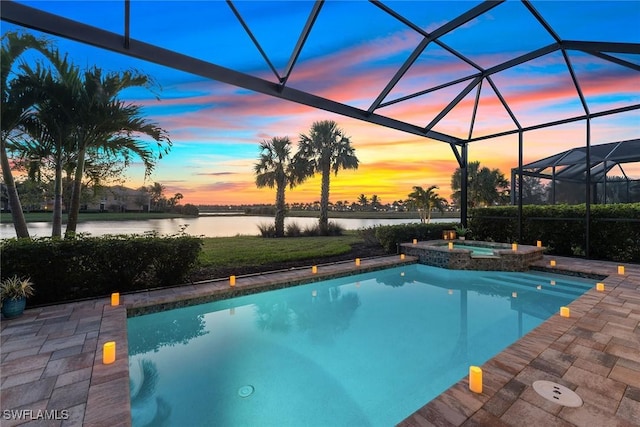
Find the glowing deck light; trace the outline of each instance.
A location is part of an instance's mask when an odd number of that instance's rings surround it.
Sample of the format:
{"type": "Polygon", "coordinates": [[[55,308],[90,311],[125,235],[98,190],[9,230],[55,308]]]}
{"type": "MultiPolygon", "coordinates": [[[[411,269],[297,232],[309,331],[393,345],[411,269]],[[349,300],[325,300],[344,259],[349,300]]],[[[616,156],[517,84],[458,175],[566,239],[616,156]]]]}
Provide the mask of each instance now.
{"type": "Polygon", "coordinates": [[[476,366],[470,366],[469,371],[469,388],[472,392],[477,393],[482,393],[483,388],[482,379],[482,369],[476,366]]]}
{"type": "Polygon", "coordinates": [[[116,356],[116,343],[113,341],[109,341],[104,344],[103,349],[103,364],[110,364],[115,362],[116,356]]]}

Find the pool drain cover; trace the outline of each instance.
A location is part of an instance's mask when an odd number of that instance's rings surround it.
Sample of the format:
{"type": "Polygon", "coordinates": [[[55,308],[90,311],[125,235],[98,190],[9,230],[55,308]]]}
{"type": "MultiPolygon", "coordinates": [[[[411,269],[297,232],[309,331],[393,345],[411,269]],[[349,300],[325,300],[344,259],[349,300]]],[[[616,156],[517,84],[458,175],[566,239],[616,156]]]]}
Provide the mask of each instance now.
{"type": "Polygon", "coordinates": [[[245,385],[241,387],[240,387],[238,391],[238,395],[243,398],[245,398],[251,395],[254,391],[254,387],[250,385],[245,385]]]}
{"type": "Polygon", "coordinates": [[[540,380],[533,383],[533,388],[539,395],[552,402],[569,407],[578,407],[582,406],[583,402],[580,396],[565,386],[549,381],[540,380]]]}

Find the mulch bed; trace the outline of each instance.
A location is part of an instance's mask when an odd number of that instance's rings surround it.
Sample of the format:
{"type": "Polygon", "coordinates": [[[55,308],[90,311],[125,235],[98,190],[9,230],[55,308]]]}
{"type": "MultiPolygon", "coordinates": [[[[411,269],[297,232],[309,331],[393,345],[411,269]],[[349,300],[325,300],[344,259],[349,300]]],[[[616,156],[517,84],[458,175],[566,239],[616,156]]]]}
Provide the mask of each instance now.
{"type": "Polygon", "coordinates": [[[341,255],[325,257],[319,257],[287,262],[271,263],[267,265],[263,265],[236,267],[214,267],[201,268],[191,273],[188,279],[194,282],[228,277],[231,275],[239,276],[301,267],[324,264],[342,261],[352,260],[356,258],[364,258],[387,255],[381,246],[371,246],[364,243],[358,243],[351,246],[351,251],[341,255]]]}

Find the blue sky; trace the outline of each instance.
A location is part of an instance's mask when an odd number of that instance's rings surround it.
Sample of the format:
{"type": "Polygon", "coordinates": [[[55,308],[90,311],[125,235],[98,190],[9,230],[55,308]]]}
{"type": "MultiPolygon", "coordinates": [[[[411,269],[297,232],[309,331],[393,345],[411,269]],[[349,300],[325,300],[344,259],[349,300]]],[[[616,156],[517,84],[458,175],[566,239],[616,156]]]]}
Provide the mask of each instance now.
{"type": "MultiPolygon", "coordinates": [[[[186,202],[215,204],[272,202],[273,190],[255,188],[252,167],[258,156],[258,142],[277,136],[288,136],[295,142],[316,120],[335,119],[351,138],[361,163],[358,171],[344,171],[332,180],[332,200],[355,200],[360,193],[376,194],[385,202],[406,198],[413,185],[438,185],[442,196],[450,197],[450,177],[457,165],[449,145],[270,97],[77,43],[49,36],[81,67],[98,66],[108,70],[141,69],[154,77],[160,85],[160,102],[149,92],[127,91],[126,99],[144,105],[148,116],[169,131],[175,147],[159,165],[150,180],[165,184],[169,193],[182,192],[186,202]]],[[[329,1],[324,4],[287,85],[366,110],[423,37],[417,32],[366,1],[329,1]]],[[[275,77],[225,1],[135,1],[131,2],[131,37],[275,82],[275,77]]],[[[584,113],[561,52],[555,52],[494,75],[493,80],[523,126],[580,115],[584,113]]],[[[554,42],[552,38],[519,1],[508,1],[442,37],[441,41],[483,67],[489,67],[554,42]]],[[[640,1],[532,1],[532,5],[564,40],[640,43],[640,1]]],[[[282,72],[314,3],[305,1],[241,1],[233,3],[278,71],[282,72]]],[[[567,52],[592,112],[640,103],[640,73],[580,51],[567,52]]],[[[389,94],[385,102],[477,72],[474,68],[432,42],[389,94]]],[[[123,30],[123,2],[30,1],[23,3],[120,34],[123,30]]],[[[388,1],[383,4],[430,32],[481,2],[464,1],[388,1]]],[[[585,123],[573,123],[525,133],[525,163],[584,144],[585,123]]],[[[379,109],[380,113],[423,127],[469,83],[463,83],[379,109]]],[[[470,158],[509,174],[510,168],[517,166],[517,135],[470,144],[470,158]]],[[[489,85],[483,83],[473,137],[515,128],[513,122],[489,85]]],[[[592,144],[638,138],[640,112],[636,111],[592,120],[592,144]]],[[[433,129],[466,139],[476,93],[474,89],[433,129]]],[[[311,201],[319,199],[319,180],[313,179],[288,193],[287,201],[311,201]]],[[[130,168],[127,185],[134,187],[144,183],[141,167],[130,168]]],[[[640,54],[611,54],[639,65],[640,54]]],[[[2,31],[18,28],[2,21],[2,31]]],[[[640,171],[631,167],[630,174],[640,178],[640,171]]]]}

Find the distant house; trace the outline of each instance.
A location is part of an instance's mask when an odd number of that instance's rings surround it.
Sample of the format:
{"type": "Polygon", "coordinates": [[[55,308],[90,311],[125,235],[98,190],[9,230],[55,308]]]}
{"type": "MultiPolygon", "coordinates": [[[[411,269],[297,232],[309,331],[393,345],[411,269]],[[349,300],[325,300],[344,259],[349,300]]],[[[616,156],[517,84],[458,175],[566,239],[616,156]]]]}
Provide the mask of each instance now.
{"type": "Polygon", "coordinates": [[[142,212],[146,212],[150,210],[150,197],[148,193],[141,189],[133,189],[118,185],[120,186],[105,187],[99,190],[93,202],[88,203],[82,206],[81,210],[89,211],[112,212],[128,212],[133,211],[142,212]]]}

